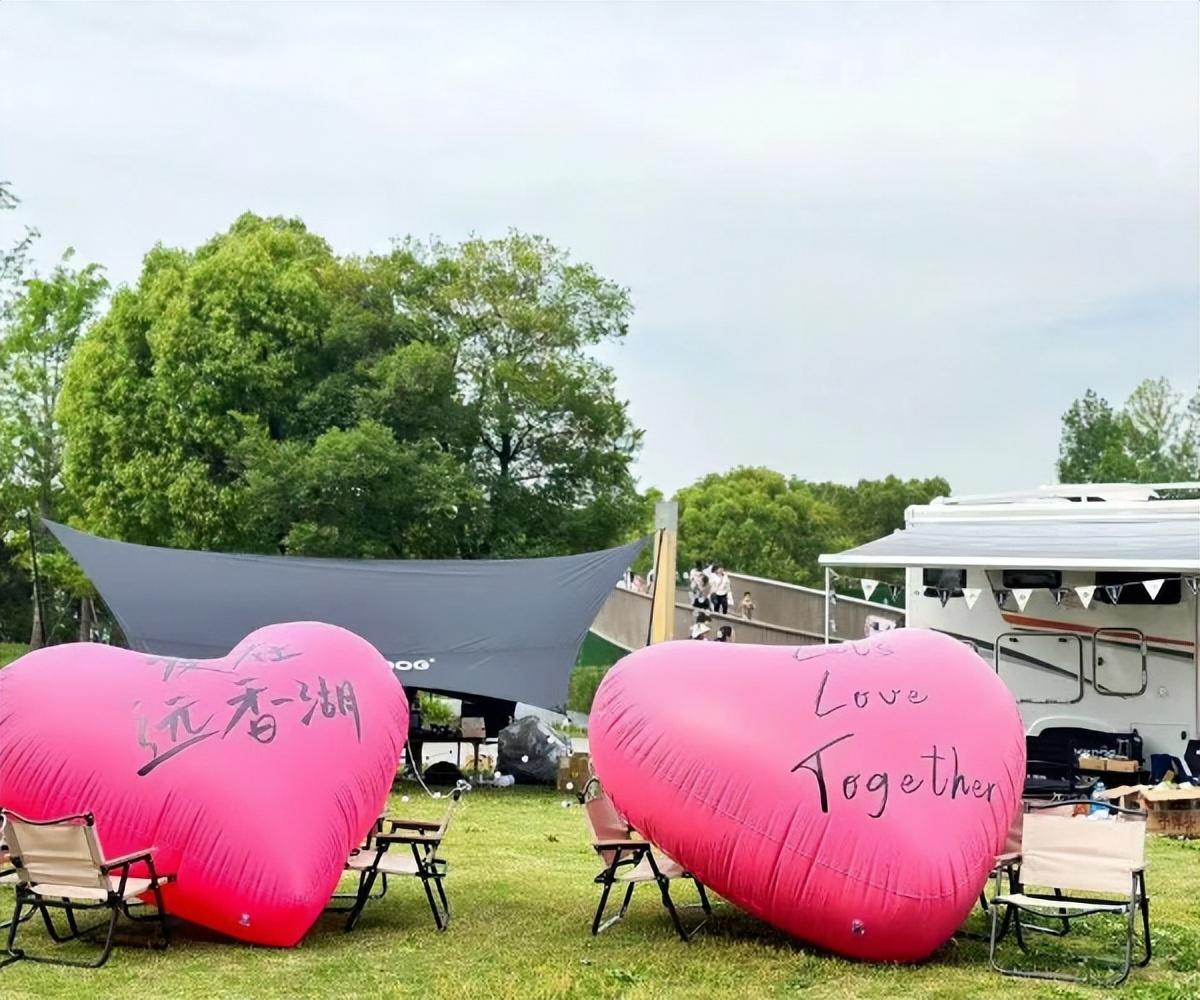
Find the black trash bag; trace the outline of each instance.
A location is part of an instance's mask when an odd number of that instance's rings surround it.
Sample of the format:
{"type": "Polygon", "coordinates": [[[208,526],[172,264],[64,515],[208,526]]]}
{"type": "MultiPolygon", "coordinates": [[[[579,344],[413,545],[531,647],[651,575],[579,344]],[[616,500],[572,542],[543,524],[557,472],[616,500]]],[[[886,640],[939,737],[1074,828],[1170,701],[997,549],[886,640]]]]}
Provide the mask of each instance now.
{"type": "Polygon", "coordinates": [[[498,740],[497,770],[504,775],[512,775],[517,783],[556,785],[559,759],[569,755],[570,749],[566,740],[551,730],[549,726],[537,717],[529,716],[516,721],[501,731],[498,740]]]}
{"type": "Polygon", "coordinates": [[[427,785],[454,787],[464,777],[460,769],[453,763],[449,761],[437,761],[427,767],[422,778],[427,785]]]}

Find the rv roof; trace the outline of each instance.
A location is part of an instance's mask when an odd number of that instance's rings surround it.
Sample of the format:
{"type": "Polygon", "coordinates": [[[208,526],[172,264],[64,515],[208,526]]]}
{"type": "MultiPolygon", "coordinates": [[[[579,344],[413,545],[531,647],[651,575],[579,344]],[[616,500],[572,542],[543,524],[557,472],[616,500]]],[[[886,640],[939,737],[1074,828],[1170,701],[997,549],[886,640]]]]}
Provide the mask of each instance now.
{"type": "MultiPolygon", "coordinates": [[[[1200,500],[1156,500],[1135,493],[1167,489],[1167,485],[1130,487],[1120,493],[1111,486],[1087,487],[1092,496],[1107,495],[1103,502],[1080,500],[1061,495],[1079,488],[1050,487],[1044,492],[989,498],[964,498],[908,508],[906,529],[843,552],[820,556],[820,565],[835,567],[907,567],[942,566],[966,568],[1143,571],[1168,574],[1200,572],[1200,500]]],[[[1172,490],[1182,490],[1186,484],[1170,484],[1172,490]]]]}
{"type": "Polygon", "coordinates": [[[1034,490],[997,494],[971,495],[956,497],[940,497],[931,502],[935,505],[975,505],[1038,501],[1047,502],[1096,503],[1118,501],[1143,501],[1158,500],[1160,492],[1187,493],[1200,494],[1200,482],[1139,484],[1125,483],[1043,485],[1034,490]]]}

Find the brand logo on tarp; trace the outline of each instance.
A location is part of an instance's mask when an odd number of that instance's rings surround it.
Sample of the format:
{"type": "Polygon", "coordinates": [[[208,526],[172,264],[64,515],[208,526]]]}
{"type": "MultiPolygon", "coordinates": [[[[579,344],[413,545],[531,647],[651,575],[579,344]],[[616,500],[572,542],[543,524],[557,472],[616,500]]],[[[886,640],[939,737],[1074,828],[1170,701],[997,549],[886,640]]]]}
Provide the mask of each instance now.
{"type": "Polygon", "coordinates": [[[428,670],[436,661],[433,657],[425,659],[388,661],[392,668],[397,671],[421,671],[428,670]]]}

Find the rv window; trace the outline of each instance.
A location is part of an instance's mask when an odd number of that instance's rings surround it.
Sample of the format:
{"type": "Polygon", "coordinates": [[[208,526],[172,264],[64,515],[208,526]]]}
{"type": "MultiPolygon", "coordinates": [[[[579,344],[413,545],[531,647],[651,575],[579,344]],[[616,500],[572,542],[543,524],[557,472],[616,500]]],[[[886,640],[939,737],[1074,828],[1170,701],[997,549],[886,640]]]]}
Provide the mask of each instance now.
{"type": "Polygon", "coordinates": [[[1100,603],[1123,605],[1170,605],[1179,604],[1181,599],[1181,581],[1178,577],[1165,579],[1156,597],[1152,599],[1141,581],[1161,578],[1152,573],[1142,572],[1097,572],[1095,576],[1096,589],[1094,600],[1100,603]],[[1115,600],[1106,588],[1120,585],[1120,591],[1115,600]]]}
{"type": "Polygon", "coordinates": [[[939,590],[949,591],[949,597],[962,597],[962,588],[966,586],[968,572],[964,569],[924,568],[923,573],[924,597],[937,597],[939,590]]]}
{"type": "Polygon", "coordinates": [[[1053,570],[1004,570],[1002,574],[1002,587],[1006,589],[1021,589],[1025,588],[1038,589],[1059,589],[1062,584],[1062,576],[1061,571],[1053,570]]]}

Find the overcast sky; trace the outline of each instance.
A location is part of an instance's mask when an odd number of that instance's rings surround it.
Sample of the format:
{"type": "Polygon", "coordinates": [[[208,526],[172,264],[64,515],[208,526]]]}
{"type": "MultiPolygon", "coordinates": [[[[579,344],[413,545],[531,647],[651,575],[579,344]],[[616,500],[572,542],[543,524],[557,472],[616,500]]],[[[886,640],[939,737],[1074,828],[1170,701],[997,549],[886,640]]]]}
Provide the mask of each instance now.
{"type": "Polygon", "coordinates": [[[637,312],[627,342],[606,354],[646,438],[638,469],[641,482],[671,491],[705,472],[758,463],[810,479],[945,475],[960,494],[1052,483],[1061,411],[1089,386],[1119,403],[1143,376],[1169,375],[1182,390],[1200,378],[1200,7],[1193,3],[729,5],[36,5],[0,3],[0,173],[24,200],[20,218],[43,231],[37,262],[45,269],[68,244],[127,283],[155,241],[193,248],[245,211],[300,216],[339,251],[386,250],[393,235],[499,236],[510,226],[545,235],[632,290],[637,312]]]}

